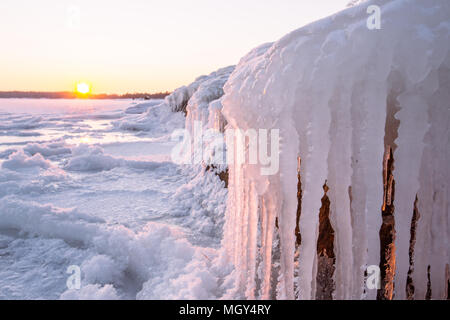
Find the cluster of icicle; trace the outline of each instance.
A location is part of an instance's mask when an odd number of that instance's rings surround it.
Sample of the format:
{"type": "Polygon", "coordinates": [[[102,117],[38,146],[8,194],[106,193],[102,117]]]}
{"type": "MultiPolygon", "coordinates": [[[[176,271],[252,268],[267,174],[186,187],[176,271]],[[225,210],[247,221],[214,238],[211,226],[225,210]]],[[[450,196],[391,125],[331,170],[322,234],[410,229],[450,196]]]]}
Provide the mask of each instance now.
{"type": "Polygon", "coordinates": [[[222,112],[230,128],[249,129],[280,129],[280,169],[277,175],[261,176],[257,165],[229,165],[229,192],[223,246],[237,273],[236,293],[242,297],[253,299],[314,299],[316,287],[318,226],[324,182],[329,187],[330,217],[335,232],[334,245],[336,255],[333,299],[376,299],[376,290],[368,290],[365,284],[365,271],[367,266],[380,264],[380,228],[382,223],[383,187],[383,163],[387,137],[393,137],[395,190],[395,299],[406,299],[408,270],[415,288],[413,299],[423,299],[431,281],[433,299],[445,298],[447,294],[449,251],[449,168],[450,38],[450,2],[446,0],[396,0],[392,1],[369,1],[292,32],[274,44],[260,47],[241,60],[225,86],[222,112]],[[301,245],[296,247],[297,175],[299,157],[301,161],[302,206],[299,226],[301,245]],[[381,30],[367,29],[367,7],[374,4],[381,7],[381,30]],[[409,256],[412,218],[416,196],[420,217],[417,223],[415,245],[411,266],[409,256]]]}

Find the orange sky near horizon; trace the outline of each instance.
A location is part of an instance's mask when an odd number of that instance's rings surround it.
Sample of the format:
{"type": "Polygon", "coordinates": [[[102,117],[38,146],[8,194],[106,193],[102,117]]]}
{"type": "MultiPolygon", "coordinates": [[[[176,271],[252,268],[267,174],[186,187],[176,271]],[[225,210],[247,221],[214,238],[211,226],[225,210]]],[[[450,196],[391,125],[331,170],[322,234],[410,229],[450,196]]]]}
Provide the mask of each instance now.
{"type": "Polygon", "coordinates": [[[72,91],[78,82],[86,82],[92,85],[92,93],[160,92],[171,91],[178,87],[189,83],[199,76],[229,65],[237,64],[240,58],[257,45],[278,39],[287,33],[313,21],[344,9],[349,0],[245,0],[194,0],[190,1],[176,0],[131,0],[127,1],[49,0],[34,1],[20,0],[1,0],[0,5],[0,35],[2,42],[0,53],[0,91],[72,91]]]}

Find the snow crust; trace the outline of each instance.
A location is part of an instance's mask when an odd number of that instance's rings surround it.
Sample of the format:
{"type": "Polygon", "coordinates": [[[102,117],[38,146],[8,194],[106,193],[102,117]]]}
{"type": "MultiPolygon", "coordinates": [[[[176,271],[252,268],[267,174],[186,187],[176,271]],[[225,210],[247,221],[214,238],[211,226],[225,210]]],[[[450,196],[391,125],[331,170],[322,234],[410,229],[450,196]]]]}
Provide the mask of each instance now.
{"type": "MultiPolygon", "coordinates": [[[[29,201],[18,200],[13,196],[0,198],[0,230],[17,230],[27,238],[37,237],[43,246],[51,250],[54,245],[53,239],[61,239],[67,248],[78,248],[77,253],[83,248],[84,261],[80,264],[83,276],[81,289],[65,289],[60,283],[55,291],[62,290],[60,299],[107,299],[130,298],[129,294],[135,294],[137,299],[173,299],[177,298],[200,299],[215,297],[217,293],[216,275],[210,266],[216,255],[216,250],[193,246],[185,237],[182,229],[162,223],[150,222],[139,233],[122,226],[108,226],[105,221],[92,215],[80,213],[75,209],[65,209],[29,201]]],[[[4,253],[10,252],[18,240],[9,239],[5,248],[0,249],[4,253]]],[[[65,259],[74,263],[74,257],[69,256],[65,259]]],[[[57,268],[63,269],[67,262],[63,262],[57,268]]],[[[25,262],[28,257],[24,256],[21,261],[25,262]]],[[[49,257],[53,260],[57,257],[49,257]]]]}

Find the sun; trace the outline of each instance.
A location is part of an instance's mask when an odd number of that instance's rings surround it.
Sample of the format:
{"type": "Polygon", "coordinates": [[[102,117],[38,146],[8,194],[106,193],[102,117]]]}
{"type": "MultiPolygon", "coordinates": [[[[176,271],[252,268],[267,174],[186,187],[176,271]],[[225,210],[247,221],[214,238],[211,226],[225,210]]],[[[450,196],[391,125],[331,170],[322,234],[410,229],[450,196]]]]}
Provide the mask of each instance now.
{"type": "Polygon", "coordinates": [[[76,91],[81,94],[88,94],[90,91],[91,90],[90,85],[84,82],[79,82],[81,83],[77,83],[76,87],[76,91]]]}

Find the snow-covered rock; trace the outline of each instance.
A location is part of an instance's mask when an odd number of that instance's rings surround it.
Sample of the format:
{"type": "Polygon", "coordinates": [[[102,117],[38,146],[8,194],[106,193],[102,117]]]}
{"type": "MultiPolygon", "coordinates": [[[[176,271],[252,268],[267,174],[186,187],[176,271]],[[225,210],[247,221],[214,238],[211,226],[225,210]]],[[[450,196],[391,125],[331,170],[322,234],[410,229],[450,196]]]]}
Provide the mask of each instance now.
{"type": "Polygon", "coordinates": [[[220,107],[219,100],[224,94],[223,87],[235,67],[234,66],[230,66],[218,70],[212,73],[205,78],[201,78],[201,82],[189,100],[186,107],[186,128],[192,132],[194,124],[194,121],[199,121],[206,126],[209,124],[210,110],[216,111],[220,107]]]}
{"type": "Polygon", "coordinates": [[[132,131],[144,131],[154,136],[169,134],[176,128],[183,128],[185,119],[183,113],[174,113],[169,106],[164,102],[157,104],[150,103],[143,105],[139,105],[132,107],[133,109],[130,111],[132,115],[113,123],[118,129],[132,131]],[[145,109],[147,110],[144,113],[139,113],[145,109]]]}
{"type": "Polygon", "coordinates": [[[116,127],[123,130],[138,131],[147,131],[154,135],[159,134],[169,134],[178,129],[184,128],[186,123],[189,131],[190,125],[193,121],[201,121],[207,125],[209,118],[209,104],[223,95],[223,87],[229,76],[234,69],[234,65],[217,70],[208,75],[204,75],[199,77],[192,83],[187,86],[181,87],[175,90],[162,101],[159,100],[138,104],[127,109],[124,113],[137,115],[127,117],[114,123],[116,127]]]}
{"type": "Polygon", "coordinates": [[[177,89],[171,94],[165,98],[166,105],[167,103],[173,112],[187,112],[187,109],[189,101],[199,89],[201,87],[200,91],[204,91],[194,97],[195,101],[191,102],[191,109],[194,104],[204,102],[210,96],[212,100],[214,96],[221,95],[217,93],[217,90],[222,89],[224,82],[220,85],[221,80],[225,80],[226,81],[229,75],[233,70],[234,66],[224,68],[220,69],[208,75],[203,75],[195,79],[195,81],[187,86],[183,86],[177,89]]]}

